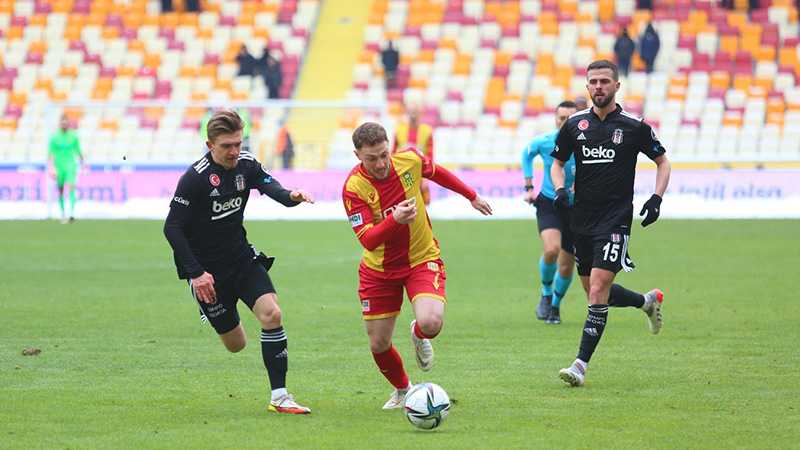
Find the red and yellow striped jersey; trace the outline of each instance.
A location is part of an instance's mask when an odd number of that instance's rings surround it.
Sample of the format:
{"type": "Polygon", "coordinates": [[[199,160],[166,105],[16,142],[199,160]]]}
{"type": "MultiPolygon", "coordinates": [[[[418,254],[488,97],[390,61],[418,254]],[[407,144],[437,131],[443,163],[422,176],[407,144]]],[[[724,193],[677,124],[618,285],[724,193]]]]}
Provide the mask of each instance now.
{"type": "Polygon", "coordinates": [[[414,222],[402,226],[386,241],[373,250],[364,250],[363,261],[368,267],[381,272],[408,269],[425,262],[438,259],[440,254],[438,242],[434,239],[431,226],[420,191],[421,178],[430,178],[436,171],[434,164],[414,148],[391,155],[391,166],[389,178],[382,180],[378,180],[367,173],[360,163],[350,173],[345,183],[343,191],[343,201],[352,227],[359,238],[370,228],[379,224],[389,216],[397,205],[407,199],[416,198],[417,217],[414,222]]]}

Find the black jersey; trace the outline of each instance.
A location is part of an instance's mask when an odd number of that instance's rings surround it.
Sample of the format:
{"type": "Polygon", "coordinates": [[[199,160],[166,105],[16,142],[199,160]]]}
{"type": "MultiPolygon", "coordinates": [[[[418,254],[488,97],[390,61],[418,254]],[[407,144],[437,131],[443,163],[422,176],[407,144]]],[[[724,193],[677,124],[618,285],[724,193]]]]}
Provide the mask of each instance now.
{"type": "Polygon", "coordinates": [[[283,188],[254,157],[250,152],[241,151],[236,168],[226,170],[214,161],[209,153],[189,167],[180,179],[170,205],[170,211],[165,224],[164,233],[172,247],[179,277],[183,279],[199,277],[205,271],[211,273],[217,281],[221,281],[239,270],[242,264],[253,260],[257,254],[247,240],[246,232],[243,226],[243,216],[251,189],[255,189],[286,206],[295,206],[300,203],[290,199],[290,191],[283,188]]]}
{"type": "Polygon", "coordinates": [[[642,152],[651,159],[655,159],[666,152],[651,127],[640,118],[625,111],[617,104],[615,109],[601,121],[591,108],[577,112],[569,117],[560,130],[552,156],[566,162],[574,154],[576,168],[574,205],[571,226],[574,231],[584,234],[597,234],[609,232],[622,232],[629,235],[633,214],[633,190],[638,153],[642,152]]]}

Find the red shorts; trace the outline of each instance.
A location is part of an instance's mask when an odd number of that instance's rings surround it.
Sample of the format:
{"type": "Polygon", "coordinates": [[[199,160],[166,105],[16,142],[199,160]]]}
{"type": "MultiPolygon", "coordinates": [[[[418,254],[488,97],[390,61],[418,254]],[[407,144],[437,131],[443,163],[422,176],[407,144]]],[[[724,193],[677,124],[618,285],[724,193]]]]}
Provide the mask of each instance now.
{"type": "Polygon", "coordinates": [[[445,293],[445,284],[446,276],[441,259],[424,263],[403,271],[380,272],[368,267],[362,262],[359,268],[359,295],[362,305],[362,313],[365,320],[385,318],[395,316],[400,314],[403,301],[403,288],[405,287],[409,300],[413,303],[417,297],[423,296],[436,298],[446,302],[445,293]]]}

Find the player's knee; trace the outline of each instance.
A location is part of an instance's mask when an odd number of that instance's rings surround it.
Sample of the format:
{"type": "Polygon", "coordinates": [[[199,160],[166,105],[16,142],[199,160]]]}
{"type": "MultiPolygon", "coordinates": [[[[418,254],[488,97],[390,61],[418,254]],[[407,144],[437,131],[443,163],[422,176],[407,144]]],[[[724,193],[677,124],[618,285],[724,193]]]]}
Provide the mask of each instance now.
{"type": "Polygon", "coordinates": [[[371,352],[375,354],[379,354],[384,352],[388,350],[391,346],[391,337],[375,336],[370,336],[370,348],[371,352]]]}
{"type": "Polygon", "coordinates": [[[433,312],[423,318],[418,318],[417,322],[421,329],[424,334],[429,336],[433,336],[437,335],[441,328],[443,323],[443,319],[442,314],[437,313],[433,312]]]}
{"type": "Polygon", "coordinates": [[[605,289],[602,285],[596,284],[591,286],[589,293],[589,304],[592,305],[600,304],[604,304],[608,302],[608,289],[605,289]]]}
{"type": "Polygon", "coordinates": [[[559,254],[560,249],[556,246],[551,246],[553,247],[545,247],[543,250],[543,258],[545,262],[550,261],[555,261],[557,258],[559,254]]]}
{"type": "Polygon", "coordinates": [[[258,319],[264,329],[269,329],[276,328],[280,326],[282,315],[281,311],[277,305],[273,307],[260,312],[257,316],[258,319]]]}
{"type": "Polygon", "coordinates": [[[229,344],[224,347],[227,348],[229,352],[234,353],[238,353],[248,346],[246,342],[241,342],[243,343],[229,344]]]}
{"type": "Polygon", "coordinates": [[[237,353],[244,349],[246,346],[246,340],[242,340],[240,341],[236,340],[238,341],[228,342],[224,342],[224,344],[227,350],[232,353],[237,353]]]}

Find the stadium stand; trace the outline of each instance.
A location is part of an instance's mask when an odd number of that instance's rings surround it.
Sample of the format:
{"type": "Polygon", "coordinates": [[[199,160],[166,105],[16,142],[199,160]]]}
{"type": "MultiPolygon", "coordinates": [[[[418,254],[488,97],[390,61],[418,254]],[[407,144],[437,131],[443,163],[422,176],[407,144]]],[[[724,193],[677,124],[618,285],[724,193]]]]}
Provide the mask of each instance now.
{"type": "Polygon", "coordinates": [[[424,120],[434,125],[438,161],[455,164],[517,164],[519,152],[533,135],[552,129],[554,107],[563,99],[585,94],[585,68],[593,59],[614,59],[613,48],[619,29],[626,26],[631,36],[638,37],[651,20],[660,36],[661,46],[653,74],[644,74],[644,63],[635,56],[632,73],[624,81],[618,100],[627,109],[646,118],[655,127],[676,161],[723,162],[800,161],[797,123],[800,95],[795,79],[800,74],[797,6],[786,0],[761,0],[758,8],[747,14],[748,2],[736,1],[730,11],[709,0],[670,0],[654,2],[653,10],[637,10],[635,0],[558,1],[375,0],[364,35],[365,43],[360,62],[354,68],[353,99],[386,99],[395,115],[400,113],[402,102],[417,102],[424,106],[424,120]],[[396,88],[385,89],[378,57],[381,49],[389,39],[396,42],[401,58],[396,88]]]}
{"type": "MultiPolygon", "coordinates": [[[[27,0],[0,0],[0,139],[5,143],[0,160],[12,163],[42,163],[46,158],[48,133],[57,117],[45,117],[46,103],[56,103],[49,115],[56,116],[63,111],[58,102],[68,102],[71,106],[62,109],[73,121],[79,133],[84,152],[90,162],[102,163],[125,154],[153,163],[192,160],[202,148],[199,130],[206,108],[194,104],[257,101],[265,100],[267,91],[261,77],[238,76],[237,51],[244,44],[257,59],[267,49],[280,60],[283,82],[280,92],[282,98],[291,98],[318,9],[317,0],[202,1],[200,13],[162,12],[159,0],[55,0],[51,2],[27,0]],[[149,103],[145,106],[120,106],[136,100],[149,103]],[[164,107],[149,105],[154,99],[165,102],[164,107]],[[81,102],[94,102],[97,106],[73,106],[81,102]]],[[[258,107],[251,111],[255,133],[261,131],[261,120],[277,124],[279,117],[271,117],[258,107]]]]}
{"type": "MultiPolygon", "coordinates": [[[[651,20],[660,36],[661,48],[652,74],[644,74],[644,63],[636,56],[617,100],[653,124],[676,162],[800,161],[800,90],[795,83],[800,71],[800,42],[797,5],[791,0],[760,0],[758,9],[748,12],[748,1],[735,0],[733,10],[723,9],[713,0],[667,0],[654,2],[652,11],[636,9],[636,0],[518,0],[372,0],[363,36],[363,48],[351,70],[353,81],[345,100],[388,102],[389,112],[399,121],[403,101],[422,104],[423,120],[434,125],[438,161],[455,165],[495,164],[518,165],[520,151],[533,135],[552,129],[554,107],[563,99],[585,94],[585,66],[594,59],[613,58],[613,46],[621,26],[637,37],[651,20]],[[394,88],[386,88],[378,55],[388,39],[395,42],[401,59],[394,88]]],[[[258,58],[266,48],[280,56],[284,80],[280,97],[292,99],[320,8],[318,0],[202,1],[200,13],[161,12],[158,0],[0,0],[0,143],[0,161],[7,163],[39,163],[45,159],[47,135],[61,109],[75,122],[89,161],[103,163],[125,153],[152,162],[181,162],[194,158],[202,146],[198,131],[208,103],[263,101],[267,93],[261,77],[239,77],[235,56],[242,43],[258,58]],[[81,107],[79,102],[91,102],[100,106],[81,107]],[[137,100],[149,102],[138,106],[128,103],[137,100]],[[149,104],[154,100],[166,102],[163,106],[149,104]]],[[[253,107],[254,135],[267,142],[284,113],[253,107]]],[[[362,119],[357,111],[349,111],[340,121],[331,146],[342,150],[330,158],[348,154],[351,127],[362,119]]]]}

